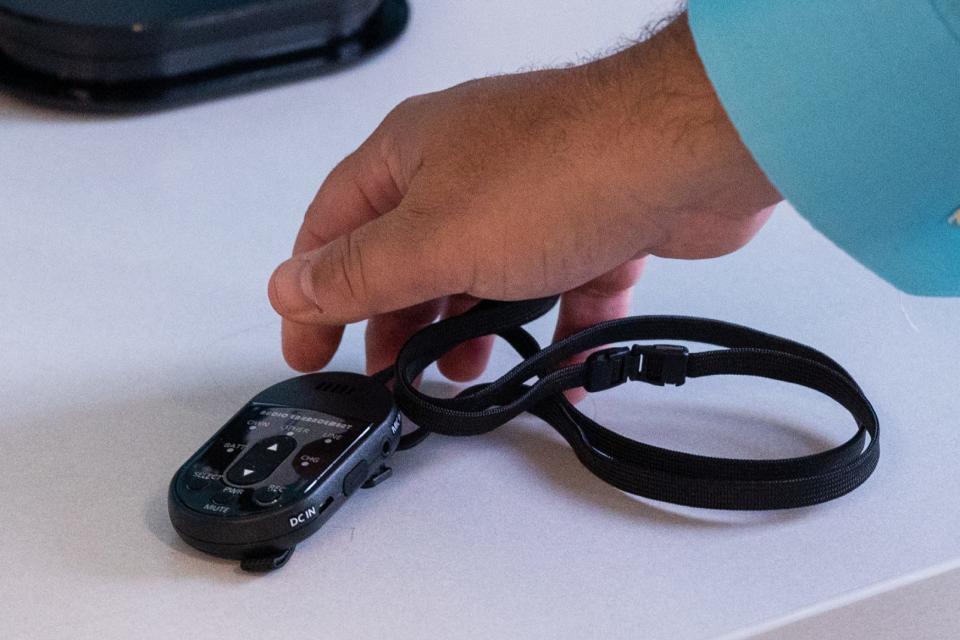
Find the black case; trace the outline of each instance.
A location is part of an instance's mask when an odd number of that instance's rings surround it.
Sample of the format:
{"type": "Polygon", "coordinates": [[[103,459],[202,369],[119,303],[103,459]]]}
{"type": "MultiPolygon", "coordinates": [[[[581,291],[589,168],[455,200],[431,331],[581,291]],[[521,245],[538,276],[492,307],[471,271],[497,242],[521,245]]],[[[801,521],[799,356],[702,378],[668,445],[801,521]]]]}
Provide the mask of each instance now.
{"type": "Polygon", "coordinates": [[[405,0],[131,0],[101,0],[97,2],[66,2],[62,0],[0,0],[0,86],[25,99],[53,106],[86,111],[127,112],[169,107],[323,73],[353,63],[395,39],[406,25],[409,11],[405,0]]]}

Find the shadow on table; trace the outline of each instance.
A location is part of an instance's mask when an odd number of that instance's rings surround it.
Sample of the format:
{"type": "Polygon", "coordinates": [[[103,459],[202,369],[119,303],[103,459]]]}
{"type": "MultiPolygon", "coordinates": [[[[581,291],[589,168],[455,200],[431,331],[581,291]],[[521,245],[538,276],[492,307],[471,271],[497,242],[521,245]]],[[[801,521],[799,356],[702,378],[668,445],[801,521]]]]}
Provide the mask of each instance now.
{"type": "Polygon", "coordinates": [[[7,121],[42,122],[83,122],[110,119],[117,119],[123,116],[88,114],[39,106],[19,99],[10,95],[0,93],[0,122],[7,121]]]}
{"type": "MultiPolygon", "coordinates": [[[[4,511],[17,517],[4,522],[9,534],[32,537],[24,546],[42,550],[41,562],[59,562],[87,575],[167,576],[178,579],[223,580],[225,567],[230,580],[246,580],[235,562],[219,560],[193,550],[176,536],[167,514],[166,493],[169,480],[179,466],[234,413],[237,408],[265,384],[260,380],[230,382],[231,386],[214,386],[150,393],[150,389],[119,401],[74,401],[71,405],[49,406],[44,414],[8,415],[10,428],[0,429],[0,449],[13,458],[21,490],[7,497],[4,511]]],[[[442,464],[438,450],[474,446],[492,447],[495,455],[515,455],[537,472],[529,477],[594,508],[619,517],[677,527],[768,527],[810,513],[804,510],[757,513],[737,513],[683,508],[636,498],[608,486],[588,472],[558,435],[536,419],[527,415],[473,443],[434,435],[422,446],[397,458],[395,465],[400,475],[416,474],[429,465],[442,464]]],[[[723,420],[750,427],[738,430],[743,456],[770,457],[750,435],[758,426],[778,432],[812,450],[829,446],[794,424],[773,422],[746,414],[727,412],[723,420]]],[[[638,430],[642,431],[669,415],[696,424],[718,419],[719,412],[708,408],[662,409],[648,404],[638,430]]],[[[630,435],[646,439],[634,430],[630,435]]]]}
{"type": "MultiPolygon", "coordinates": [[[[809,513],[809,508],[754,512],[712,510],[680,506],[635,496],[616,489],[595,476],[581,464],[570,447],[549,425],[530,415],[522,415],[510,423],[482,436],[505,455],[517,456],[536,469],[537,474],[556,489],[596,508],[626,518],[637,520],[652,520],[662,524],[685,527],[753,527],[771,525],[799,518],[809,513]]],[[[801,424],[756,413],[717,407],[644,402],[635,423],[621,433],[652,445],[674,447],[692,453],[762,459],[803,455],[828,449],[839,444],[807,429],[801,424]],[[704,436],[692,437],[676,446],[677,430],[693,434],[703,430],[703,425],[711,425],[709,437],[722,440],[719,445],[727,454],[697,449],[704,436]],[[670,444],[664,445],[663,436],[670,431],[670,444]]],[[[402,459],[403,473],[408,473],[423,465],[435,463],[431,455],[418,455],[415,448],[402,459]]],[[[448,383],[429,382],[424,388],[429,394],[441,397],[454,395],[458,387],[448,383]]],[[[446,437],[434,435],[427,439],[424,451],[430,447],[429,443],[446,437]]],[[[464,442],[459,438],[446,438],[450,442],[464,442]]],[[[820,509],[831,508],[829,504],[814,507],[820,509]]]]}

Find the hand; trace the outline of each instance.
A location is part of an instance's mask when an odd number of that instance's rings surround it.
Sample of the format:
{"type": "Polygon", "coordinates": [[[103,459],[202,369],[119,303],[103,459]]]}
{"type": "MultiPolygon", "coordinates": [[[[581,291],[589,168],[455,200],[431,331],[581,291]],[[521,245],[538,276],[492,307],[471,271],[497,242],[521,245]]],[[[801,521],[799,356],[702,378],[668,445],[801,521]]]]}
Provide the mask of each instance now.
{"type": "MultiPolygon", "coordinates": [[[[649,40],[613,56],[583,66],[483,79],[407,100],[392,111],[368,139],[330,173],[308,209],[290,259],[278,267],[269,284],[270,300],[283,319],[283,352],[291,367],[305,371],[323,368],[337,350],[345,324],[369,318],[366,335],[368,373],[390,365],[406,338],[438,317],[463,313],[477,298],[520,299],[563,293],[555,337],[562,337],[591,324],[624,315],[646,255],[691,259],[713,257],[738,249],[756,233],[780,197],[755,164],[726,117],[701,66],[683,16],[649,40]]],[[[470,380],[484,371],[493,339],[483,337],[459,347],[439,361],[440,372],[456,381],[470,380]]]]}

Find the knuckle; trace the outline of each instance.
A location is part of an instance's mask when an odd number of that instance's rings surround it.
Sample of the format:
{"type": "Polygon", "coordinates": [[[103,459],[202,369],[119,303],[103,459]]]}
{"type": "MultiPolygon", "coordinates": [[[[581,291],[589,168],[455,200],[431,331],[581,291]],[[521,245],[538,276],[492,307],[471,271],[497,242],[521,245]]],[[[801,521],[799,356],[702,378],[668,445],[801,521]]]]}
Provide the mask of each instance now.
{"type": "Polygon", "coordinates": [[[431,145],[429,141],[433,139],[436,120],[431,118],[430,100],[429,96],[414,96],[403,101],[390,111],[369,140],[371,154],[387,171],[398,191],[404,193],[408,190],[410,182],[423,165],[423,159],[431,145]]]}
{"type": "Polygon", "coordinates": [[[415,118],[420,111],[421,113],[424,103],[424,96],[413,96],[405,99],[400,102],[391,109],[384,118],[381,124],[381,130],[388,130],[396,128],[402,128],[408,125],[411,119],[415,118]]]}
{"type": "Polygon", "coordinates": [[[389,167],[395,166],[398,161],[403,157],[403,145],[397,132],[392,129],[387,129],[380,132],[375,141],[375,153],[379,160],[385,163],[389,167]]]}
{"type": "Polygon", "coordinates": [[[340,162],[328,173],[309,205],[304,215],[304,225],[308,230],[316,235],[321,235],[322,227],[325,220],[320,214],[344,184],[355,180],[358,151],[354,151],[340,162]]]}
{"type": "Polygon", "coordinates": [[[364,260],[361,245],[357,240],[357,235],[352,233],[347,235],[341,245],[341,269],[343,285],[350,294],[350,298],[357,302],[365,301],[367,297],[367,289],[364,268],[364,260]]]}
{"type": "Polygon", "coordinates": [[[323,286],[335,299],[343,301],[355,308],[365,307],[367,302],[367,290],[361,246],[353,232],[340,237],[332,243],[330,250],[324,253],[325,259],[317,265],[323,273],[315,273],[313,280],[315,286],[323,286]]]}

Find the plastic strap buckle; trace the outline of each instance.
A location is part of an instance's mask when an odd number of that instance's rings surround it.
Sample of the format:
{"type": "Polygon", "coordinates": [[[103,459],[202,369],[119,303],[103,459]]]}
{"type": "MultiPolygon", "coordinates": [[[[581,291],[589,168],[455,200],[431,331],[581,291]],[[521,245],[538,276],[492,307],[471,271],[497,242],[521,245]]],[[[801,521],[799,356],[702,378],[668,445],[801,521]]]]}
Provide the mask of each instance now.
{"type": "MultiPolygon", "coordinates": [[[[660,344],[646,347],[640,347],[643,357],[642,364],[639,375],[636,379],[659,386],[670,385],[680,386],[685,382],[689,352],[685,346],[660,344]]],[[[636,344],[633,348],[637,350],[636,344]]]]}
{"type": "Polygon", "coordinates": [[[659,386],[670,385],[680,386],[685,382],[689,352],[687,348],[679,345],[634,345],[630,347],[613,347],[592,353],[586,360],[583,388],[589,392],[601,391],[615,387],[629,380],[640,381],[659,386]]]}

